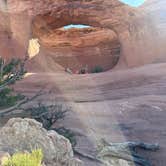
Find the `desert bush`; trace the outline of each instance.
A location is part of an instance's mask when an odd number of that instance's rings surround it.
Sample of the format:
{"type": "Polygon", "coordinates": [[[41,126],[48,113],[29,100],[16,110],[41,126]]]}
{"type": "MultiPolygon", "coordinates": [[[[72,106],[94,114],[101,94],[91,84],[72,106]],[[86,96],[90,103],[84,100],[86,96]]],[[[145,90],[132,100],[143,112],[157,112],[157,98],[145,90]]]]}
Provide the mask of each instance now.
{"type": "Polygon", "coordinates": [[[0,58],[0,86],[3,86],[4,84],[4,87],[11,84],[15,83],[16,81],[21,79],[24,75],[26,71],[25,72],[24,65],[24,61],[22,61],[19,59],[12,59],[8,62],[5,62],[5,58],[4,60],[1,56],[0,58]]]}
{"type": "Polygon", "coordinates": [[[31,117],[36,120],[43,124],[43,127],[47,129],[48,131],[52,126],[52,125],[56,123],[58,120],[63,119],[64,119],[65,115],[68,110],[68,109],[63,110],[62,104],[61,106],[60,104],[54,105],[50,105],[48,106],[42,105],[40,102],[37,107],[34,107],[26,109],[26,111],[30,112],[31,117]]]}
{"type": "Polygon", "coordinates": [[[64,108],[62,104],[59,104],[46,106],[40,103],[39,103],[37,107],[34,107],[26,109],[25,112],[30,112],[30,116],[34,119],[43,124],[43,127],[48,130],[55,130],[58,134],[62,135],[67,138],[71,142],[72,146],[75,146],[76,144],[76,137],[75,139],[76,134],[72,131],[69,129],[64,128],[66,127],[53,127],[54,124],[56,124],[56,122],[65,118],[67,112],[70,111],[70,108],[64,108]]]}
{"type": "Polygon", "coordinates": [[[41,166],[42,164],[43,157],[43,153],[41,149],[35,149],[37,150],[32,150],[32,152],[31,153],[25,152],[26,153],[21,153],[21,152],[13,154],[14,155],[8,158],[4,158],[2,161],[2,166],[41,166]]]}
{"type": "Polygon", "coordinates": [[[10,85],[14,83],[18,80],[22,79],[25,73],[24,66],[24,62],[18,59],[12,59],[8,62],[6,63],[4,59],[1,56],[0,58],[0,109],[12,106],[16,104],[19,100],[23,99],[23,96],[18,94],[14,94],[14,93],[11,87],[10,89],[9,86],[10,85]]]}
{"type": "Polygon", "coordinates": [[[5,107],[10,107],[16,104],[17,102],[18,101],[24,98],[24,96],[20,94],[14,94],[12,89],[8,88],[4,88],[4,89],[0,91],[0,109],[7,108],[5,107]]]}
{"type": "Polygon", "coordinates": [[[26,61],[30,58],[28,57],[32,57],[39,53],[40,48],[40,44],[38,43],[38,39],[31,39],[30,41],[29,39],[29,44],[28,46],[26,55],[24,59],[13,58],[7,61],[4,58],[0,57],[0,109],[4,108],[5,107],[9,107],[17,104],[18,100],[22,99],[23,96],[18,94],[15,95],[14,92],[9,86],[19,80],[23,78],[24,74],[26,73],[25,66],[26,61]]]}
{"type": "Polygon", "coordinates": [[[69,129],[63,128],[65,127],[62,127],[58,128],[54,128],[54,129],[58,134],[62,135],[68,139],[72,145],[72,147],[75,147],[77,143],[76,138],[76,134],[72,131],[69,129]]]}
{"type": "Polygon", "coordinates": [[[91,71],[91,73],[98,73],[103,72],[103,68],[100,66],[95,66],[91,71]]]}

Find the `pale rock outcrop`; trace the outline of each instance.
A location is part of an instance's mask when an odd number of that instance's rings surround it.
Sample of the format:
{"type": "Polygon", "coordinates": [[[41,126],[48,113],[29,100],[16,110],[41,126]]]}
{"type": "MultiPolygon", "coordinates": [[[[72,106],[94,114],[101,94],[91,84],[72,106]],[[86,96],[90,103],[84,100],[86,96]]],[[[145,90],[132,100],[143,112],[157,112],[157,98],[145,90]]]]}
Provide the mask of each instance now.
{"type": "Polygon", "coordinates": [[[70,143],[69,140],[58,134],[54,131],[47,131],[43,128],[41,124],[34,120],[30,119],[13,118],[9,120],[5,126],[0,129],[0,151],[4,151],[10,153],[8,154],[13,154],[14,152],[21,151],[30,151],[35,148],[42,148],[44,155],[44,161],[46,165],[57,166],[81,166],[84,164],[79,160],[74,158],[72,148],[70,143]]]}
{"type": "Polygon", "coordinates": [[[149,166],[151,165],[150,161],[145,158],[138,153],[137,148],[142,149],[150,151],[155,151],[159,150],[159,145],[157,144],[150,144],[142,142],[133,142],[115,143],[110,143],[108,142],[104,139],[102,139],[98,145],[98,154],[97,156],[99,160],[107,166],[134,166],[138,165],[145,166],[149,166]]]}

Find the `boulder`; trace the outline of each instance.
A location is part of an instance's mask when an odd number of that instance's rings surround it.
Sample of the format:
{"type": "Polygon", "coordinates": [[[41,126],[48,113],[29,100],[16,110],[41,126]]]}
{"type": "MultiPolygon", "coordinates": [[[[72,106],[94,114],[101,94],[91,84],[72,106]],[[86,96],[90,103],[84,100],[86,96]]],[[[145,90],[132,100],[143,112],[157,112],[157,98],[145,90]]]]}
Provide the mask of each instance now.
{"type": "Polygon", "coordinates": [[[3,151],[8,153],[12,155],[14,153],[18,151],[31,151],[31,150],[36,148],[40,148],[43,150],[44,156],[44,162],[49,165],[56,166],[81,166],[83,163],[79,160],[74,158],[72,147],[68,139],[58,134],[54,131],[48,131],[43,128],[41,123],[38,122],[32,119],[28,119],[14,118],[9,120],[5,126],[0,129],[0,151],[3,151]]]}

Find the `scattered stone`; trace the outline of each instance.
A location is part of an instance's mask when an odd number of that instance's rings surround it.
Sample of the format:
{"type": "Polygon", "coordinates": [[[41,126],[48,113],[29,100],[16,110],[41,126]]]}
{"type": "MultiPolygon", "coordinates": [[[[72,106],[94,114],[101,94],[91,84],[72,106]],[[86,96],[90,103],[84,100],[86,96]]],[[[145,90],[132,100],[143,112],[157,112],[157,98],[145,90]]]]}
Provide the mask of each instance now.
{"type": "Polygon", "coordinates": [[[151,166],[151,165],[150,161],[149,161],[142,156],[136,152],[136,148],[138,148],[146,150],[155,151],[159,149],[159,145],[157,144],[149,144],[141,142],[133,142],[115,143],[108,143],[106,140],[102,139],[98,147],[98,159],[107,166],[134,166],[137,164],[141,165],[142,166],[151,166]]]}
{"type": "Polygon", "coordinates": [[[70,74],[73,74],[72,70],[70,68],[66,68],[65,71],[70,74]]]}
{"type": "Polygon", "coordinates": [[[9,158],[10,156],[10,154],[6,152],[0,151],[0,164],[1,166],[2,162],[5,158],[9,158]]]}

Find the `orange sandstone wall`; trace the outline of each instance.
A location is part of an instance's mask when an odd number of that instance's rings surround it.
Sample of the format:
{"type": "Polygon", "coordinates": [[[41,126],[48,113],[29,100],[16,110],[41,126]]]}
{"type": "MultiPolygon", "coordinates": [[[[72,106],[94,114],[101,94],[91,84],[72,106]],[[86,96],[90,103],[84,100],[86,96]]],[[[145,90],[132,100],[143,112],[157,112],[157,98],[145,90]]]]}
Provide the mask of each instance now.
{"type": "MultiPolygon", "coordinates": [[[[132,8],[123,4],[117,0],[66,0],[15,0],[9,0],[6,4],[2,2],[0,14],[0,39],[1,43],[0,48],[1,55],[6,57],[17,56],[21,57],[25,54],[28,42],[29,39],[37,35],[42,38],[45,44],[47,37],[43,38],[42,29],[55,30],[67,24],[88,24],[96,28],[103,29],[103,30],[97,32],[101,32],[101,38],[96,40],[108,40],[103,39],[103,33],[109,30],[116,34],[117,41],[120,45],[120,60],[118,64],[119,66],[124,65],[130,67],[138,66],[150,63],[165,62],[166,60],[166,49],[165,45],[166,41],[166,17],[165,13],[166,9],[166,2],[163,0],[147,0],[145,4],[138,8],[132,8]],[[35,28],[36,33],[34,33],[34,24],[35,28]]],[[[45,56],[42,52],[37,56],[45,56]]],[[[100,35],[96,34],[96,39],[100,35]]],[[[53,43],[50,43],[50,47],[53,43]]]]}

